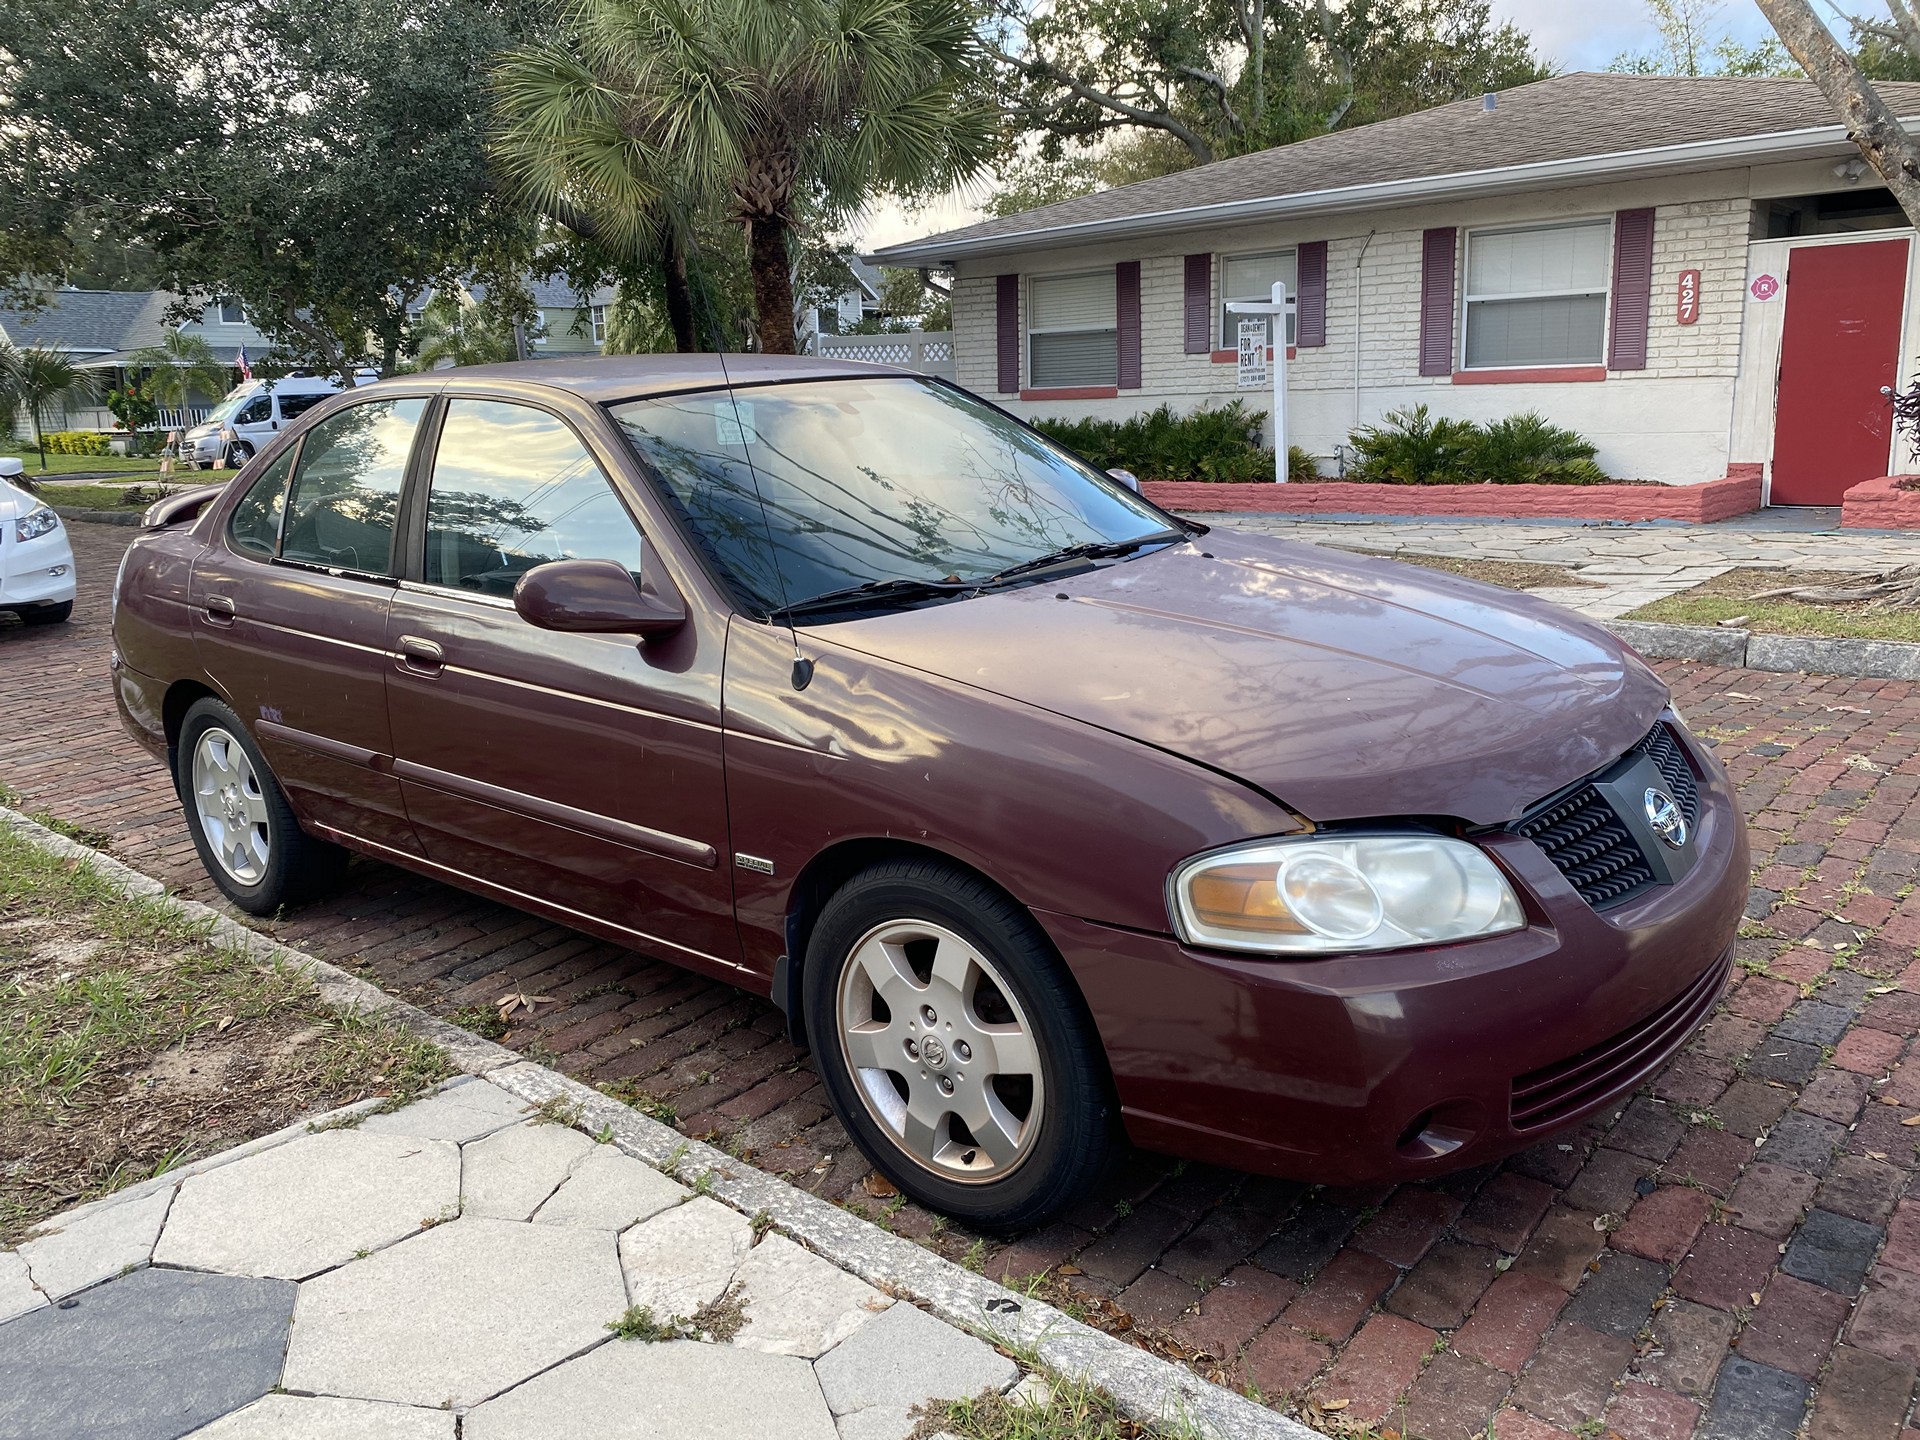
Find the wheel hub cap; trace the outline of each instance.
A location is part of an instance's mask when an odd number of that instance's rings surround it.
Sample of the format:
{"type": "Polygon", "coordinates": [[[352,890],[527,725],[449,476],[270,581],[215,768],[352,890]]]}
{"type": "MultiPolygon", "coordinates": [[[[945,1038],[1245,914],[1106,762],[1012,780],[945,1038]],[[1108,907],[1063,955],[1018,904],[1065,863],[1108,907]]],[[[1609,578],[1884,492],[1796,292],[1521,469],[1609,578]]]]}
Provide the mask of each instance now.
{"type": "Polygon", "coordinates": [[[977,1184],[1002,1178],[1024,1161],[1039,1130],[1045,1100],[1038,1048],[1031,1025],[993,961],[957,934],[930,922],[900,919],[878,927],[860,940],[842,971],[839,998],[840,1042],[865,1108],[907,1159],[944,1179],[977,1184]]]}
{"type": "Polygon", "coordinates": [[[192,802],[208,847],[222,871],[235,882],[249,886],[260,883],[270,859],[267,810],[260,781],[247,755],[233,735],[222,727],[205,730],[194,747],[191,769],[192,802]]]}

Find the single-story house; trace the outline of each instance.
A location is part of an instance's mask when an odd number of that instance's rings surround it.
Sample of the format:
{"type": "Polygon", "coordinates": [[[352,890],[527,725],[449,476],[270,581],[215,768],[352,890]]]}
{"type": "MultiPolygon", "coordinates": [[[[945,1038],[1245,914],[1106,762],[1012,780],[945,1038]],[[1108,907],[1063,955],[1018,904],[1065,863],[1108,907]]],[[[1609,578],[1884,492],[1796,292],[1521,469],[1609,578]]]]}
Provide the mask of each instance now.
{"type": "MultiPolygon", "coordinates": [[[[246,319],[237,303],[217,301],[206,306],[198,317],[174,326],[165,318],[180,296],[164,290],[130,291],[59,289],[46,292],[47,305],[31,309],[0,307],[0,342],[64,351],[80,369],[96,373],[100,392],[124,383],[128,368],[145,366],[133,353],[160,345],[172,328],[205,339],[218,365],[236,367],[242,346],[255,361],[267,351],[270,341],[246,319]]],[[[116,423],[103,403],[73,405],[58,428],[110,430],[116,423]]],[[[169,412],[161,418],[163,429],[195,422],[220,396],[200,396],[180,413],[169,412]]]]}
{"type": "MultiPolygon", "coordinates": [[[[1811,83],[1797,79],[1655,77],[1579,73],[1137,183],[879,250],[877,263],[951,269],[959,381],[1024,415],[1123,416],[1168,402],[1183,410],[1240,396],[1264,410],[1271,396],[1236,388],[1238,322],[1227,301],[1266,298],[1275,279],[1287,282],[1290,438],[1337,472],[1350,430],[1409,404],[1480,421],[1532,410],[1597,442],[1599,463],[1616,477],[1693,484],[1764,464],[1772,503],[1833,505],[1853,483],[1911,467],[1882,390],[1920,374],[1920,290],[1913,230],[1811,83]]],[[[1881,92],[1901,115],[1920,113],[1920,84],[1886,84],[1881,92]]]]}

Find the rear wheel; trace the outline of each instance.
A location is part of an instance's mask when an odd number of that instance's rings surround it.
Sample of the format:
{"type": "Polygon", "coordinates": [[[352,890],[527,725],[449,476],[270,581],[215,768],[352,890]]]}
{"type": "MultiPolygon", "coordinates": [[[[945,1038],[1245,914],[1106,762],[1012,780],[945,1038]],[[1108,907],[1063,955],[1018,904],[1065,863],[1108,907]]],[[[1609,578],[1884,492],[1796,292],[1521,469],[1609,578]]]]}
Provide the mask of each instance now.
{"type": "Polygon", "coordinates": [[[1050,943],[1024,909],[982,879],[937,861],[903,860],[876,865],[848,882],[827,904],[808,946],[804,978],[807,1026],[824,1084],[840,1118],[870,1159],[898,1188],[923,1204],[982,1228],[1009,1232],[1043,1224],[1079,1197],[1100,1177],[1113,1147],[1114,1123],[1103,1053],[1074,985],[1050,943]]]}
{"type": "Polygon", "coordinates": [[[206,870],[224,894],[239,908],[253,914],[268,914],[321,893],[338,879],[348,859],[341,848],[303,833],[262,755],[233,712],[218,700],[203,698],[190,708],[182,723],[176,759],[176,784],[185,808],[189,829],[206,870]]]}
{"type": "Polygon", "coordinates": [[[71,617],[75,602],[68,601],[56,604],[25,608],[17,612],[25,624],[51,624],[65,622],[71,617]]]}

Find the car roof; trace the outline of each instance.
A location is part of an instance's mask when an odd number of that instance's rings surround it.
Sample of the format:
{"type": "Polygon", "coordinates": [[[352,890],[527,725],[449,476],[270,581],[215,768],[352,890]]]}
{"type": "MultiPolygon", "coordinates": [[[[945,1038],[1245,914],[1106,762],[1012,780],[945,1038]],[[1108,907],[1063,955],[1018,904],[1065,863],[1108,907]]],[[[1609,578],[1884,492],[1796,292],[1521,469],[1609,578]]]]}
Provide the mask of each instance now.
{"type": "MultiPolygon", "coordinates": [[[[811,379],[863,378],[914,373],[861,362],[828,360],[807,356],[702,353],[544,359],[428,372],[435,381],[510,381],[568,392],[594,403],[643,398],[651,395],[730,384],[762,384],[811,379]]],[[[419,381],[419,375],[396,379],[419,381]]]]}

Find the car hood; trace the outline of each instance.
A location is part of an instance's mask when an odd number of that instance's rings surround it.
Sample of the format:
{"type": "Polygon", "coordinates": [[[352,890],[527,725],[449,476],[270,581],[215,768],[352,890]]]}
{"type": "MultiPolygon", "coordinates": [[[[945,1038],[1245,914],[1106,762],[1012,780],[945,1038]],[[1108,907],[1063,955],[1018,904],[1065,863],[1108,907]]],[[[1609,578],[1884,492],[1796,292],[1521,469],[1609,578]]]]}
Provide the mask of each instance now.
{"type": "Polygon", "coordinates": [[[7,521],[24,515],[42,502],[9,482],[0,479],[0,521],[7,521]]]}
{"type": "Polygon", "coordinates": [[[819,627],[820,637],[1148,743],[1242,779],[1316,822],[1424,814],[1495,825],[1616,758],[1644,736],[1667,701],[1663,682],[1604,629],[1544,601],[1446,574],[1261,536],[1217,530],[1185,544],[1026,589],[819,627]]]}

